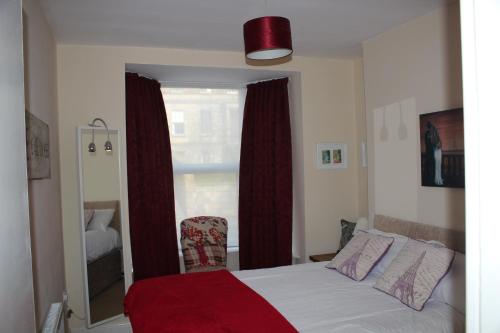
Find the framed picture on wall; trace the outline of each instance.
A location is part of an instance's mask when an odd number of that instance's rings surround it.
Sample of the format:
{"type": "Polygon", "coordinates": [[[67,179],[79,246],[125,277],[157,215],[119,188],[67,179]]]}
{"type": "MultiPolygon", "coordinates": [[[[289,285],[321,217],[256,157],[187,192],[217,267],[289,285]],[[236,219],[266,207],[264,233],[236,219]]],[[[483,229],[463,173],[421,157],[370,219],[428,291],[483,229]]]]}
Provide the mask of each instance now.
{"type": "Polygon", "coordinates": [[[317,143],[316,159],[316,163],[317,169],[332,169],[347,168],[347,145],[339,143],[317,143]]]}
{"type": "Polygon", "coordinates": [[[464,152],[464,141],[463,108],[458,108],[449,110],[424,114],[420,115],[420,130],[421,182],[422,186],[464,188],[465,183],[464,152]]]}
{"type": "Polygon", "coordinates": [[[49,126],[44,122],[26,110],[26,133],[27,157],[28,179],[37,179],[50,178],[50,160],[49,137],[49,126]]]}

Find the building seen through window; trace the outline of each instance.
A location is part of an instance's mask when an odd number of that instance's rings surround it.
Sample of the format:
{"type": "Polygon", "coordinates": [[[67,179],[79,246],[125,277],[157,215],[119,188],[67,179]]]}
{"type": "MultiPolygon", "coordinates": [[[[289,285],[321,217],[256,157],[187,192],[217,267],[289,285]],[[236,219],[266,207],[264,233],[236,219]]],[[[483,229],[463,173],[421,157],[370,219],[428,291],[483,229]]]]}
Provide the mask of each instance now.
{"type": "Polygon", "coordinates": [[[226,89],[186,88],[163,87],[162,91],[166,109],[170,132],[174,178],[175,204],[176,209],[177,231],[180,232],[179,224],[185,218],[204,215],[220,216],[226,218],[229,224],[228,237],[228,247],[238,247],[238,183],[242,120],[246,89],[226,89]]]}

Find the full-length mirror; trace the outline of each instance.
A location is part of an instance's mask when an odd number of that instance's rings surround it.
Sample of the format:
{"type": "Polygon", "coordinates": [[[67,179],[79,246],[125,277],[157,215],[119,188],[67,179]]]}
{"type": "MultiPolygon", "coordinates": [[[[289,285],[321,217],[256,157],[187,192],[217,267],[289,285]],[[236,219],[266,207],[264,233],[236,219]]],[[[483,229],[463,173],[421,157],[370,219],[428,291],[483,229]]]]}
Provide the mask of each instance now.
{"type": "Polygon", "coordinates": [[[91,327],[122,314],[125,289],[123,269],[121,212],[120,195],[119,131],[105,128],[104,122],[99,120],[92,123],[97,127],[78,128],[78,138],[81,212],[80,223],[82,233],[84,276],[87,326],[91,327]]]}

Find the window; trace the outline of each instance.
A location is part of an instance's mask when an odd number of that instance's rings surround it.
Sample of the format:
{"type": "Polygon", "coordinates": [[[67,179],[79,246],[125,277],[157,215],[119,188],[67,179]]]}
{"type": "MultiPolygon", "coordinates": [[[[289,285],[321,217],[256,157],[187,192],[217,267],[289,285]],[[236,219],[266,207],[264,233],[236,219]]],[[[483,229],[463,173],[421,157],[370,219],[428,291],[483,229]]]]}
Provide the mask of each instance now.
{"type": "Polygon", "coordinates": [[[185,112],[179,111],[172,111],[172,126],[171,130],[170,130],[173,136],[181,136],[185,134],[184,113],[185,112]]]}
{"type": "Polygon", "coordinates": [[[208,135],[212,134],[212,126],[211,109],[207,109],[205,110],[201,110],[200,113],[200,133],[203,134],[208,135]]]}
{"type": "Polygon", "coordinates": [[[228,247],[238,247],[238,198],[239,164],[243,110],[246,89],[221,89],[177,88],[163,87],[162,91],[165,104],[171,137],[171,142],[174,176],[174,183],[177,230],[180,235],[180,222],[185,218],[202,215],[212,215],[224,217],[228,220],[228,247]]]}

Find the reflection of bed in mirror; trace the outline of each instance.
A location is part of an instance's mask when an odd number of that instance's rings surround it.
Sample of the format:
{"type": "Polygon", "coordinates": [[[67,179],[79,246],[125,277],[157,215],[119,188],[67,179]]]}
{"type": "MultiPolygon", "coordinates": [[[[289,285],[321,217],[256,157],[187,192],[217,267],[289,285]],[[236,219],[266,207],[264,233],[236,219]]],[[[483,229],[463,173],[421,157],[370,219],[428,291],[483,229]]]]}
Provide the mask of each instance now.
{"type": "Polygon", "coordinates": [[[95,201],[93,202],[84,202],[84,210],[91,210],[114,209],[114,215],[107,229],[105,230],[85,230],[88,283],[89,297],[91,300],[112,286],[118,281],[123,279],[122,255],[121,236],[120,209],[120,205],[119,201],[95,201]]]}

